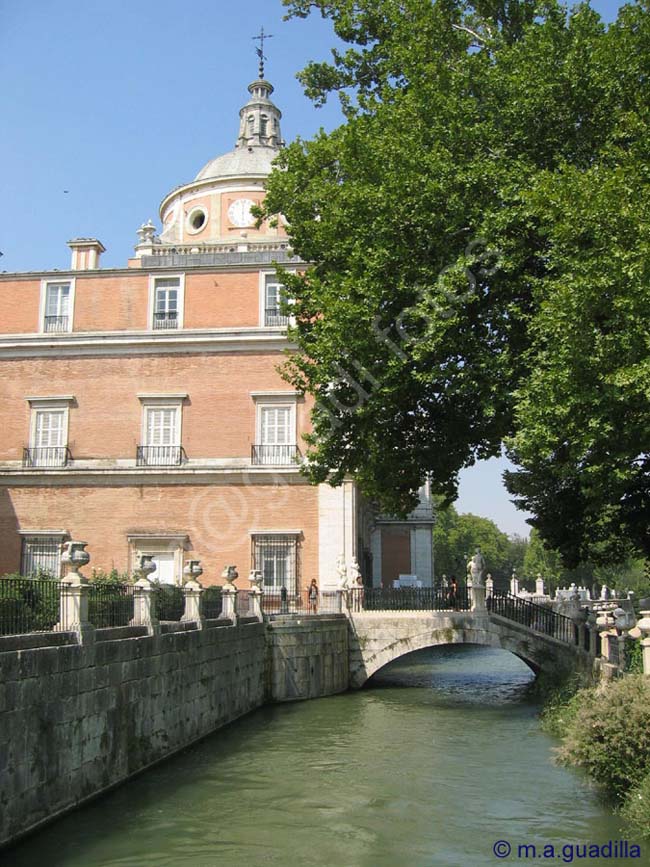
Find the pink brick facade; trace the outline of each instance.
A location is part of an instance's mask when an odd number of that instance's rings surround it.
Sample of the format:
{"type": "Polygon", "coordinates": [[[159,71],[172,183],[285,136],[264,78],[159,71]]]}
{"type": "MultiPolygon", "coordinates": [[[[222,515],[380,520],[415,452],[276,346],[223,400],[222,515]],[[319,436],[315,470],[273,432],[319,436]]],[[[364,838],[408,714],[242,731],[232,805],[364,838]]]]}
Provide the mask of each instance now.
{"type": "MultiPolygon", "coordinates": [[[[281,305],[275,262],[296,270],[306,266],[292,255],[281,219],[256,226],[249,208],[263,199],[264,181],[281,146],[280,113],[270,99],[273,87],[261,79],[248,86],[251,98],[242,109],[236,149],[209,162],[191,182],[169,192],[160,206],[160,235],[151,222],[138,229],[139,242],[126,268],[105,270],[98,265],[104,247],[92,237],[71,240],[71,271],[0,275],[3,315],[0,327],[0,373],[3,391],[0,419],[0,574],[59,564],[52,552],[67,538],[86,540],[94,569],[132,571],[144,552],[156,556],[162,579],[180,582],[185,560],[202,560],[205,584],[218,583],[225,564],[236,564],[242,577],[252,568],[263,569],[266,587],[299,589],[315,578],[323,588],[338,582],[337,561],[359,562],[368,583],[381,581],[381,529],[374,526],[351,481],[336,491],[310,485],[300,471],[305,436],[310,430],[310,404],[285,382],[278,371],[287,347],[287,311],[281,305]]],[[[408,566],[408,552],[396,561],[386,535],[386,554],[395,573],[408,566]]],[[[418,519],[426,531],[431,516],[418,519]]]]}

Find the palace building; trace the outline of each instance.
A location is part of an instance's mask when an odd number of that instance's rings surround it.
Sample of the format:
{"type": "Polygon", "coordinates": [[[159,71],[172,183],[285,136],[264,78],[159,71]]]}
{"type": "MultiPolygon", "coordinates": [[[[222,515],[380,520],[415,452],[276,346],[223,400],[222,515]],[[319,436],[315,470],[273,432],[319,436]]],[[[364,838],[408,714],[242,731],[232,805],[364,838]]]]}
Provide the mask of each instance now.
{"type": "Polygon", "coordinates": [[[431,502],[425,490],[420,507],[405,522],[379,516],[361,500],[353,479],[336,488],[310,485],[301,472],[303,434],[310,430],[310,401],[289,387],[277,370],[288,343],[275,262],[289,268],[306,267],[292,253],[283,223],[255,225],[250,209],[262,200],[272,162],[282,146],[281,113],[272,100],[273,87],[261,73],[241,111],[235,149],[209,161],[191,182],[175,187],[160,204],[161,232],[151,223],[141,226],[135,253],[124,268],[101,269],[102,244],[94,238],[74,238],[69,271],[0,274],[3,302],[0,323],[0,363],[3,389],[0,450],[0,574],[48,569],[58,575],[60,544],[70,538],[87,540],[95,569],[132,571],[142,554],[154,554],[160,581],[180,582],[185,559],[202,560],[205,583],[216,583],[225,563],[237,564],[241,576],[254,568],[263,570],[265,586],[298,590],[315,577],[322,587],[337,583],[337,561],[357,559],[367,584],[389,583],[400,574],[415,574],[426,584],[432,583],[431,502]]]}

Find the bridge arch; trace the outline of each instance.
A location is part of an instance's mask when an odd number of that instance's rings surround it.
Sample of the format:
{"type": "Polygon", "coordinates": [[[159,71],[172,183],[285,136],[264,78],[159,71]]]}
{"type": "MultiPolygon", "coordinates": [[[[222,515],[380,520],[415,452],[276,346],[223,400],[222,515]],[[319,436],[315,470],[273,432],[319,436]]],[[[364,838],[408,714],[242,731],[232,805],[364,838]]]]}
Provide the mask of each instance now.
{"type": "Polygon", "coordinates": [[[391,662],[411,652],[443,645],[468,644],[497,648],[511,652],[528,665],[536,675],[541,671],[568,670],[576,666],[576,649],[548,637],[536,635],[516,624],[511,624],[499,617],[446,617],[442,619],[434,614],[409,613],[401,616],[394,614],[381,616],[362,614],[351,618],[350,649],[350,685],[354,688],[362,687],[373,674],[391,662]]]}

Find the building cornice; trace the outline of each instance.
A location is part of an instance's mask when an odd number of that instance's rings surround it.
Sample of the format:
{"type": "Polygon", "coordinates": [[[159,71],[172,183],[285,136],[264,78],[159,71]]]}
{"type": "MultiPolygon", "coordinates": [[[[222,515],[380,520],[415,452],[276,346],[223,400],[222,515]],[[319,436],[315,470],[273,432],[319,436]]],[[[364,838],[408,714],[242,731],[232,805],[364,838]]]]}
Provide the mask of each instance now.
{"type": "Polygon", "coordinates": [[[125,466],[107,467],[85,467],[44,468],[0,467],[0,486],[9,487],[53,487],[97,486],[101,487],[137,485],[224,485],[232,484],[245,485],[310,485],[298,466],[287,467],[253,466],[228,466],[212,467],[203,465],[191,467],[186,466],[169,468],[125,466]]]}
{"type": "Polygon", "coordinates": [[[281,352],[293,346],[287,339],[284,326],[271,327],[249,327],[221,329],[205,329],[169,331],[72,332],[59,335],[34,333],[30,334],[0,335],[0,358],[126,355],[193,353],[281,352]]]}
{"type": "MultiPolygon", "coordinates": [[[[102,268],[86,270],[48,270],[21,272],[0,272],[0,288],[4,282],[32,282],[44,279],[51,281],[63,281],[75,279],[81,281],[85,279],[94,280],[103,278],[111,279],[117,276],[139,277],[146,279],[150,273],[140,259],[141,265],[136,267],[114,268],[102,268]]],[[[184,256],[183,272],[208,272],[217,271],[256,272],[261,267],[271,267],[274,263],[268,261],[268,255],[275,251],[261,251],[265,254],[245,262],[243,254],[238,261],[220,262],[212,260],[208,263],[196,263],[197,254],[184,256]]],[[[169,260],[175,247],[190,247],[190,243],[180,245],[165,245],[165,255],[147,257],[147,265],[157,273],[163,269],[178,270],[179,266],[171,264],[169,260]]],[[[277,257],[285,256],[280,264],[286,264],[306,267],[305,262],[294,254],[290,256],[286,250],[277,250],[277,257]]],[[[250,254],[256,251],[246,251],[250,254]]]]}

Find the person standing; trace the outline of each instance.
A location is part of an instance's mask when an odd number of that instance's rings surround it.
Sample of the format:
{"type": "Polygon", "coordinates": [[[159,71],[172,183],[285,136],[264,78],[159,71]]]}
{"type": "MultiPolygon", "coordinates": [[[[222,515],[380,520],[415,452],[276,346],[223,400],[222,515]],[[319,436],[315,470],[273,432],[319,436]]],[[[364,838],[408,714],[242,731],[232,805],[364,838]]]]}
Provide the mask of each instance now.
{"type": "Polygon", "coordinates": [[[318,610],[318,599],[319,593],[317,583],[315,578],[312,578],[311,584],[308,589],[308,597],[309,613],[316,614],[318,610]]]}
{"type": "Polygon", "coordinates": [[[449,581],[449,604],[451,609],[457,610],[458,606],[458,584],[456,578],[452,575],[449,581]]]}

